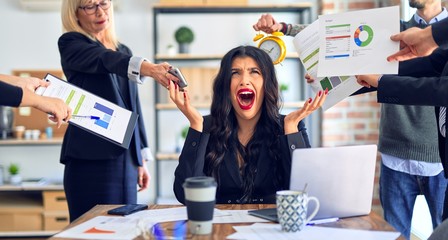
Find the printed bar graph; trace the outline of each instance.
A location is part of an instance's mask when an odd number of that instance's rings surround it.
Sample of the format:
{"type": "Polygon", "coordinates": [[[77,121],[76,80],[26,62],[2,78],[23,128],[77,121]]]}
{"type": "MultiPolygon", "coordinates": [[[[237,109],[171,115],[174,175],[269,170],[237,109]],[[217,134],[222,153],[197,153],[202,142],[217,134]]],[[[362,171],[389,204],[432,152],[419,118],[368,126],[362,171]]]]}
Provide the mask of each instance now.
{"type": "Polygon", "coordinates": [[[95,124],[103,128],[107,129],[111,120],[114,110],[103,105],[99,103],[95,103],[94,108],[104,113],[104,114],[101,118],[101,119],[95,121],[95,124]]]}

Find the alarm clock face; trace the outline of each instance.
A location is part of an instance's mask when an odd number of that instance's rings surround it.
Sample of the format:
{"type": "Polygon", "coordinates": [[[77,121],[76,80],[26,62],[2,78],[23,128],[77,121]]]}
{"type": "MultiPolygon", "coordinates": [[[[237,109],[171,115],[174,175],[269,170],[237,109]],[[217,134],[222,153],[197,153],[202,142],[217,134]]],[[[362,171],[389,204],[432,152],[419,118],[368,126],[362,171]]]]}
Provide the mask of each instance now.
{"type": "Polygon", "coordinates": [[[274,64],[277,64],[284,60],[286,54],[286,50],[284,46],[282,46],[282,43],[280,39],[273,37],[267,37],[261,41],[258,47],[264,51],[269,55],[272,60],[274,64]]]}

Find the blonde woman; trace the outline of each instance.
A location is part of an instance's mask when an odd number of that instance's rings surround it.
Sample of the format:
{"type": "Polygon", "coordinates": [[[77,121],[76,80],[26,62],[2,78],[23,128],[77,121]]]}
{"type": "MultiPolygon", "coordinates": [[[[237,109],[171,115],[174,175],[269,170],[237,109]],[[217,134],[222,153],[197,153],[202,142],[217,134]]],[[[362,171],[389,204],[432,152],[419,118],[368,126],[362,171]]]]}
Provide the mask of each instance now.
{"type": "Polygon", "coordinates": [[[167,72],[171,67],[168,63],[154,64],[141,57],[133,56],[131,50],[126,46],[118,41],[114,29],[113,0],[63,0],[61,14],[63,28],[65,32],[59,39],[58,43],[63,71],[69,82],[140,115],[134,130],[131,143],[128,149],[123,148],[74,126],[69,126],[64,137],[60,161],[65,164],[64,177],[64,188],[66,193],[71,222],[97,204],[126,204],[137,203],[137,184],[140,192],[149,186],[150,177],[145,163],[151,156],[148,146],[137,88],[137,84],[143,84],[149,76],[166,88],[170,80],[167,72]]]}

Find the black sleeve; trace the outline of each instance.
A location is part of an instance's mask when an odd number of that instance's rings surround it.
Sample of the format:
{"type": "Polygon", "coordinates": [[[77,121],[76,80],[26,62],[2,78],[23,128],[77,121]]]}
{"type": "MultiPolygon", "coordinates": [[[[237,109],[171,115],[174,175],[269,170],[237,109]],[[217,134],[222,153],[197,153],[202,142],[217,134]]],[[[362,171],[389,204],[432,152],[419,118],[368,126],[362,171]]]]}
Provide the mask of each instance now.
{"type": "MultiPolygon", "coordinates": [[[[298,128],[299,132],[280,136],[281,159],[282,159],[281,167],[284,174],[284,180],[283,185],[287,188],[289,187],[290,179],[292,156],[293,151],[298,148],[309,148],[311,147],[305,125],[303,121],[299,121],[298,128]]],[[[282,114],[282,121],[284,121],[284,117],[282,114]]]]}
{"type": "Polygon", "coordinates": [[[421,78],[397,76],[389,76],[385,75],[379,82],[377,99],[378,97],[378,102],[395,104],[408,105],[444,106],[448,106],[448,96],[447,92],[448,86],[448,76],[438,77],[431,77],[421,78]]]}
{"type": "Polygon", "coordinates": [[[308,135],[304,124],[301,120],[298,125],[298,130],[300,130],[296,133],[295,133],[284,135],[280,137],[280,141],[282,146],[287,146],[288,150],[284,150],[290,153],[289,157],[293,156],[292,155],[292,152],[297,148],[310,148],[311,146],[310,144],[308,135]]]}
{"type": "Polygon", "coordinates": [[[442,49],[443,48],[438,48],[430,55],[426,57],[417,58],[405,61],[399,63],[399,76],[425,77],[433,77],[440,76],[445,66],[445,64],[448,60],[448,50],[442,49]]]}
{"type": "Polygon", "coordinates": [[[94,41],[79,33],[75,32],[69,32],[62,35],[59,39],[58,44],[61,57],[61,63],[65,70],[69,70],[86,73],[97,74],[105,74],[114,73],[126,78],[130,59],[132,55],[131,54],[118,51],[114,51],[105,48],[98,42],[94,41]]]}
{"type": "Polygon", "coordinates": [[[179,163],[175,171],[175,179],[173,189],[176,197],[179,202],[184,203],[185,199],[184,193],[183,186],[182,186],[186,178],[190,177],[199,176],[204,176],[204,168],[206,148],[208,144],[210,134],[202,132],[202,133],[195,130],[190,127],[179,159],[179,163]]]}
{"type": "Polygon", "coordinates": [[[446,18],[436,23],[432,24],[432,34],[435,41],[439,46],[448,44],[448,18],[446,18]]]}
{"type": "Polygon", "coordinates": [[[0,98],[0,104],[1,106],[5,106],[18,107],[20,104],[22,100],[23,95],[23,91],[22,88],[11,85],[4,82],[0,81],[0,87],[1,91],[0,98]]]}

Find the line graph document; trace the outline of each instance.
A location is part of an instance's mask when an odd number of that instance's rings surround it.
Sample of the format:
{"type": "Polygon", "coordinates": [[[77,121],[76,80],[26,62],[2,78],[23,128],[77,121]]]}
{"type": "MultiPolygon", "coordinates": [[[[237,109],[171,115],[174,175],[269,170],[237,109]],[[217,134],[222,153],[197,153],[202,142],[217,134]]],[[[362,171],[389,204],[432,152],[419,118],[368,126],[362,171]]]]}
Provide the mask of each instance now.
{"type": "Polygon", "coordinates": [[[138,115],[109,101],[99,97],[63,80],[56,77],[48,73],[44,79],[51,84],[45,88],[38,88],[35,93],[44,96],[54,97],[62,99],[67,105],[71,107],[73,115],[90,116],[94,116],[99,119],[92,119],[88,117],[82,118],[71,118],[68,122],[88,131],[123,147],[128,149],[138,116],[138,115]]]}
{"type": "Polygon", "coordinates": [[[400,31],[399,6],[380,8],[348,12],[336,14],[331,14],[319,16],[319,45],[320,49],[319,60],[319,67],[317,75],[318,77],[370,74],[398,74],[398,62],[388,62],[386,58],[399,50],[399,43],[389,39],[391,35],[396,34],[400,31]]]}
{"type": "Polygon", "coordinates": [[[328,89],[328,95],[322,107],[324,111],[330,108],[362,87],[358,84],[354,76],[335,76],[317,77],[317,74],[319,66],[319,20],[316,20],[295,36],[293,41],[295,48],[304,67],[307,72],[314,80],[310,85],[310,86],[316,94],[318,91],[328,89]]]}

